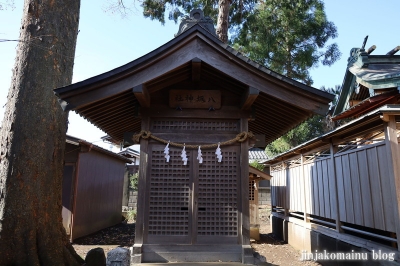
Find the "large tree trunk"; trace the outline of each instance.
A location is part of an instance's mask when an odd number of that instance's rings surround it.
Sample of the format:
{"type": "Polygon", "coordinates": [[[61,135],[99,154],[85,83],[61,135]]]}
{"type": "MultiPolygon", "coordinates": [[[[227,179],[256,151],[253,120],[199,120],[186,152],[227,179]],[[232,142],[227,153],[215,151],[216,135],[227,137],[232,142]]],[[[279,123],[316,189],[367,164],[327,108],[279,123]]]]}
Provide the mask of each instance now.
{"type": "Polygon", "coordinates": [[[75,252],[68,240],[62,224],[62,182],[65,141],[68,114],[62,111],[51,89],[71,84],[74,56],[78,30],[80,0],[25,0],[20,37],[14,71],[1,131],[0,148],[1,155],[0,170],[0,265],[79,265],[84,262],[75,252]]]}
{"type": "Polygon", "coordinates": [[[228,32],[229,22],[228,24],[229,17],[229,13],[231,2],[230,0],[219,0],[218,4],[219,4],[218,20],[217,21],[216,33],[218,37],[222,42],[227,43],[228,41],[228,32]]]}

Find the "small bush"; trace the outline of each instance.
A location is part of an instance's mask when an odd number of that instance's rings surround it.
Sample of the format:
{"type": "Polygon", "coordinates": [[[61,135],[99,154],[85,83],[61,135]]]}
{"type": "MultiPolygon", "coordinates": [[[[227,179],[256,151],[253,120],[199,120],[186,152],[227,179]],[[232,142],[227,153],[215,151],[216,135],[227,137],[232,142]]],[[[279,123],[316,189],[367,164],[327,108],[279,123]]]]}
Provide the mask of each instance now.
{"type": "Polygon", "coordinates": [[[137,210],[131,210],[127,212],[127,220],[130,221],[135,221],[136,219],[136,214],[137,216],[136,211],[137,210]]]}
{"type": "Polygon", "coordinates": [[[263,171],[265,167],[265,165],[258,162],[258,161],[254,161],[249,164],[249,165],[261,171],[263,171]]]}
{"type": "Polygon", "coordinates": [[[138,187],[138,180],[139,174],[137,173],[133,174],[130,174],[129,177],[129,187],[134,190],[137,191],[138,187]]]}

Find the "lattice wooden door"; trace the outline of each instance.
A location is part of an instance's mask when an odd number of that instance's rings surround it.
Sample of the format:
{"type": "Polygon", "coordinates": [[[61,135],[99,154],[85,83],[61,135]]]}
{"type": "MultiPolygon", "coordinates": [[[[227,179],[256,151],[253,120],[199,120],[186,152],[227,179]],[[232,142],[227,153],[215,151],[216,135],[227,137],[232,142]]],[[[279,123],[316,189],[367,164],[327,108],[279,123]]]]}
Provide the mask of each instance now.
{"type": "MultiPolygon", "coordinates": [[[[164,157],[164,146],[154,144],[149,146],[151,153],[149,164],[150,166],[147,185],[148,189],[148,205],[147,209],[148,225],[148,243],[191,243],[191,232],[190,228],[191,220],[190,210],[192,209],[192,197],[193,169],[189,167],[190,163],[186,166],[183,165],[181,158],[181,151],[176,149],[170,149],[170,161],[167,163],[164,157]]],[[[192,152],[187,150],[187,156],[190,162],[192,156],[192,152]]]]}
{"type": "Polygon", "coordinates": [[[215,150],[203,150],[203,163],[199,164],[197,160],[197,151],[187,150],[188,162],[185,167],[181,160],[181,149],[170,148],[170,163],[166,162],[164,156],[164,145],[150,144],[149,168],[147,182],[147,218],[145,222],[148,226],[146,243],[176,243],[185,244],[208,243],[226,243],[237,244],[239,240],[238,233],[238,221],[239,183],[240,169],[239,162],[240,146],[223,147],[223,161],[218,164],[215,154],[215,150]]]}
{"type": "Polygon", "coordinates": [[[238,194],[240,172],[239,161],[240,147],[236,146],[223,148],[223,160],[220,164],[215,157],[214,150],[203,152],[203,163],[199,164],[198,181],[198,185],[196,190],[198,197],[194,199],[198,203],[197,224],[197,243],[225,243],[238,244],[238,202],[240,198],[238,194]]]}

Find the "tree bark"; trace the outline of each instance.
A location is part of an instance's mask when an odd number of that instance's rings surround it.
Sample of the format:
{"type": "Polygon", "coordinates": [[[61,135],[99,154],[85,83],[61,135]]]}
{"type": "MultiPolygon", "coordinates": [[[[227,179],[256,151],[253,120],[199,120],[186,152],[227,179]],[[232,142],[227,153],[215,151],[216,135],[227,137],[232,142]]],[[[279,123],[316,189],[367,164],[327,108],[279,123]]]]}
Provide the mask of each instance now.
{"type": "Polygon", "coordinates": [[[222,42],[227,43],[228,41],[229,13],[231,2],[230,0],[219,0],[218,4],[219,6],[218,18],[217,22],[216,33],[218,37],[222,42]]]}
{"type": "Polygon", "coordinates": [[[69,242],[62,224],[62,180],[66,130],[68,114],[63,112],[51,90],[71,83],[79,20],[80,0],[25,0],[20,32],[20,37],[10,90],[1,130],[0,143],[1,160],[0,165],[0,265],[80,265],[84,262],[76,253],[69,242]]]}

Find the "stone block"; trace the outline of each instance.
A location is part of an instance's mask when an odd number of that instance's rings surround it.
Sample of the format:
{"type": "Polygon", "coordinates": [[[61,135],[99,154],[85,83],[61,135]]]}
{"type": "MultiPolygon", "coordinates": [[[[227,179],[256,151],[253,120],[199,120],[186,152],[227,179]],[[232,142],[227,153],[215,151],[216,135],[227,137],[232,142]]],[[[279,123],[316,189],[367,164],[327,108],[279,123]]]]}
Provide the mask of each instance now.
{"type": "Polygon", "coordinates": [[[242,248],[242,262],[243,264],[247,264],[254,265],[255,259],[253,255],[253,250],[250,245],[243,245],[242,248]]]}
{"type": "Polygon", "coordinates": [[[136,265],[140,264],[139,265],[141,264],[142,256],[141,254],[135,254],[131,256],[131,265],[136,265]]]}
{"type": "Polygon", "coordinates": [[[142,252],[142,245],[140,244],[134,244],[130,249],[132,255],[137,254],[141,254],[142,252]]]}
{"type": "Polygon", "coordinates": [[[106,259],[104,251],[102,248],[96,248],[89,250],[89,251],[86,256],[85,259],[86,266],[105,266],[106,264],[106,259]]]}
{"type": "Polygon", "coordinates": [[[118,247],[108,252],[107,257],[107,266],[130,266],[130,262],[131,258],[130,249],[118,247]]]}

